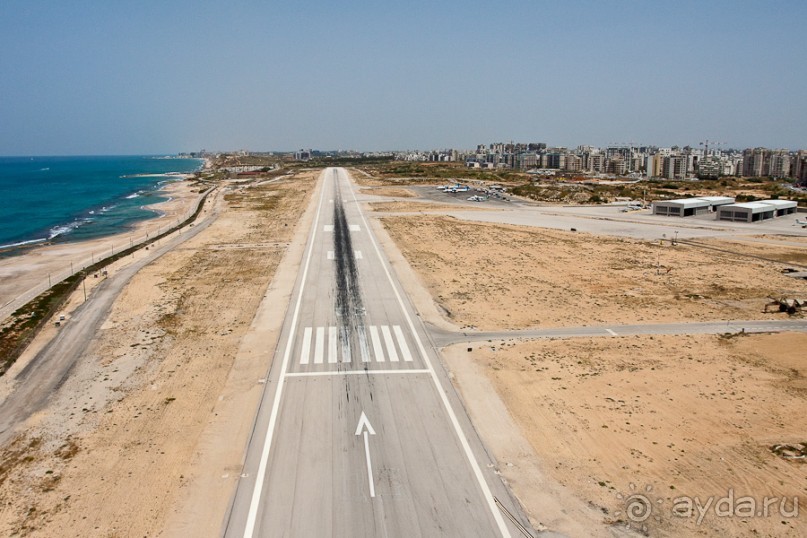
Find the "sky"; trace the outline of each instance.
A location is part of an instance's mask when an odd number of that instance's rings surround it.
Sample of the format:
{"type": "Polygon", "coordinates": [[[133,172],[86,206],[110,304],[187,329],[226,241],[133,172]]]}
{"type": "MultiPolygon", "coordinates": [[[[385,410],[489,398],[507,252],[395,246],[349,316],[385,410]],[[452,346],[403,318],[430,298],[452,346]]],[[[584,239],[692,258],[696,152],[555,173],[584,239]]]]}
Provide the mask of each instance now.
{"type": "Polygon", "coordinates": [[[804,0],[768,2],[689,0],[489,1],[234,0],[230,1],[176,0],[121,2],[82,0],[2,0],[0,7],[0,155],[158,154],[201,150],[287,151],[301,148],[372,151],[444,148],[466,149],[498,141],[538,142],[567,147],[629,143],[663,146],[697,144],[708,139],[725,147],[807,148],[807,33],[807,4],[804,0]]]}

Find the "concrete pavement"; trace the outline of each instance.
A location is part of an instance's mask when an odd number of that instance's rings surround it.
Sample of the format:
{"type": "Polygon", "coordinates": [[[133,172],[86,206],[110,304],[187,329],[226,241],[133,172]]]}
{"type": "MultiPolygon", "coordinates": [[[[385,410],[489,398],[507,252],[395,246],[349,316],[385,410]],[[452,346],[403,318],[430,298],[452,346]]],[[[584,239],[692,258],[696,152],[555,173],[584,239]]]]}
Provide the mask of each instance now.
{"type": "Polygon", "coordinates": [[[551,338],[600,337],[644,335],[722,334],[743,332],[750,333],[796,331],[807,332],[807,320],[795,319],[793,320],[738,320],[707,322],[669,323],[622,325],[613,324],[605,325],[502,331],[457,332],[447,331],[432,325],[428,325],[428,331],[435,346],[444,347],[452,344],[496,340],[551,338]]]}
{"type": "Polygon", "coordinates": [[[98,284],[84,303],[71,314],[69,321],[62,326],[55,338],[48,342],[13,379],[13,387],[7,398],[0,403],[0,446],[12,438],[17,429],[25,420],[43,407],[47,400],[65,380],[74,366],[83,356],[101,326],[106,320],[114,302],[124,287],[138,271],[207,228],[214,222],[217,212],[213,197],[209,197],[212,210],[190,227],[183,228],[181,233],[162,239],[159,246],[137,252],[143,257],[114,273],[98,284]]]}
{"type": "Polygon", "coordinates": [[[297,282],[248,450],[242,475],[224,531],[226,536],[342,536],[346,537],[377,536],[521,536],[529,523],[497,474],[430,345],[423,327],[392,273],[356,200],[354,187],[343,169],[326,169],[320,181],[317,211],[297,282]]]}

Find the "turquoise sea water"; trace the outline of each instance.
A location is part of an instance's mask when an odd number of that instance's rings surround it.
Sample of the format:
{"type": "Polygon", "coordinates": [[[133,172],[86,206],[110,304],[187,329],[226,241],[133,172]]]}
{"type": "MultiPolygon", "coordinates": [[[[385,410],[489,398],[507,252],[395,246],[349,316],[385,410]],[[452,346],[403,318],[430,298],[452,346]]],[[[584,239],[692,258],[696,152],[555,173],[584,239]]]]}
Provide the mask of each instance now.
{"type": "Polygon", "coordinates": [[[125,231],[136,222],[157,216],[156,212],[142,207],[166,200],[159,189],[167,182],[176,180],[171,173],[188,173],[201,169],[202,160],[144,156],[97,157],[0,157],[0,249],[48,241],[57,242],[81,240],[103,236],[125,231]]]}

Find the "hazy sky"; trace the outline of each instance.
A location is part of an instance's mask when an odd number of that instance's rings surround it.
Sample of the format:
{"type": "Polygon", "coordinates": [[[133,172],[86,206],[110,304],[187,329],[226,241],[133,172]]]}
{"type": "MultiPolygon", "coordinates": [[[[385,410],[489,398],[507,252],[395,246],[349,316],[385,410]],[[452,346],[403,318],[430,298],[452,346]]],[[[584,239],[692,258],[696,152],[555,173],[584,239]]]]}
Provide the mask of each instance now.
{"type": "Polygon", "coordinates": [[[440,1],[236,0],[225,2],[170,0],[129,2],[78,0],[2,0],[0,7],[0,155],[164,153],[202,149],[292,150],[302,148],[371,150],[448,147],[471,148],[480,143],[515,140],[567,145],[631,142],[660,145],[693,144],[708,138],[735,147],[755,146],[807,148],[807,1],[730,1],[440,1]]]}

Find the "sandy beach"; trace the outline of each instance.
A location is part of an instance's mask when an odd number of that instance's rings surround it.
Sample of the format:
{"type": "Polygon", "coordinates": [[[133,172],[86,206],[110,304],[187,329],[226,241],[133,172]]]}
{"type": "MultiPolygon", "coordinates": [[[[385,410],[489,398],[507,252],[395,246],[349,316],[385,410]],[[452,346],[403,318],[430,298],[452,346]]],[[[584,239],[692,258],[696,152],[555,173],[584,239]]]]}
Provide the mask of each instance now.
{"type": "MultiPolygon", "coordinates": [[[[140,269],[124,286],[87,344],[86,352],[40,411],[27,419],[0,455],[0,533],[24,536],[202,536],[218,534],[239,475],[253,415],[267,376],[266,350],[274,349],[313,215],[306,212],[319,172],[308,172],[223,186],[207,201],[203,214],[207,227],[140,269]]],[[[805,425],[794,410],[804,407],[807,371],[800,352],[807,344],[804,333],[609,337],[527,341],[508,339],[442,349],[442,359],[504,481],[510,486],[536,528],[577,536],[610,536],[633,532],[655,536],[696,536],[726,533],[736,536],[803,536],[805,521],[780,514],[740,519],[680,517],[670,511],[677,497],[717,498],[731,492],[756,499],[803,497],[807,467],[772,450],[772,446],[799,447],[805,425]],[[645,528],[626,525],[626,497],[643,493],[660,507],[645,528]]],[[[400,207],[441,208],[409,198],[405,201],[364,202],[392,266],[422,319],[443,329],[465,331],[619,323],[732,319],[793,319],[783,312],[763,312],[768,295],[804,295],[805,282],[782,275],[781,268],[804,259],[800,240],[768,241],[756,248],[755,237],[704,240],[706,248],[520,226],[472,222],[428,212],[400,216],[400,207]],[[742,246],[771,260],[744,257],[733,252],[742,246]]],[[[181,217],[199,194],[183,181],[171,202],[160,206],[168,215],[145,223],[137,233],[155,233],[162,223],[181,217]]],[[[14,378],[58,331],[50,323],[0,382],[0,406],[15,388],[14,378]]],[[[42,251],[39,269],[85,254],[92,245],[57,245],[62,257],[42,251]]],[[[144,249],[112,265],[110,275],[152,254],[144,249]]],[[[68,315],[85,301],[78,290],[63,309],[68,315]]],[[[89,279],[90,301],[101,280],[89,279]]]]}
{"type": "MultiPolygon", "coordinates": [[[[296,230],[318,173],[283,181],[218,192],[206,205],[208,227],[140,270],[125,286],[79,362],[41,411],[20,425],[19,432],[0,455],[0,534],[40,536],[163,536],[169,517],[176,517],[175,527],[203,529],[192,535],[216,535],[238,475],[228,470],[239,466],[252,418],[242,410],[254,408],[262,386],[256,381],[265,374],[267,364],[249,352],[236,360],[243,339],[252,326],[253,317],[296,230]],[[187,493],[205,492],[203,503],[191,505],[192,515],[182,515],[180,508],[187,493]],[[190,487],[200,480],[207,485],[215,477],[215,487],[190,487]],[[223,435],[204,435],[210,426],[223,435]]],[[[6,381],[13,378],[54,330],[49,326],[7,374],[6,381]]],[[[66,309],[83,302],[78,292],[66,309]]],[[[262,333],[260,346],[271,346],[262,333]]]]}
{"type": "Polygon", "coordinates": [[[47,288],[49,283],[55,283],[75,272],[79,271],[102,258],[160,233],[183,219],[192,211],[204,187],[196,185],[190,179],[168,183],[162,189],[168,200],[148,207],[158,212],[154,218],[138,222],[130,231],[92,240],[48,244],[31,247],[18,255],[0,259],[0,321],[14,310],[47,288]]]}

